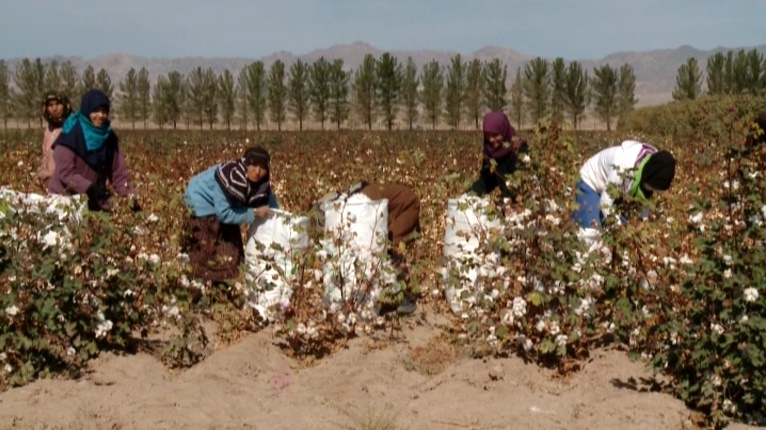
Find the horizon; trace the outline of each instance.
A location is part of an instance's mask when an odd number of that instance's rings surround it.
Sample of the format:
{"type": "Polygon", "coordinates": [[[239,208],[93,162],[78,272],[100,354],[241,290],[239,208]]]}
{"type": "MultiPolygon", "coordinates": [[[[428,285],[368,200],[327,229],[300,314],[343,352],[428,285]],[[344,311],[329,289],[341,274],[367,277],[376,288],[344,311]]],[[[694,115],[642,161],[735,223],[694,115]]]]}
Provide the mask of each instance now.
{"type": "Polygon", "coordinates": [[[0,19],[0,39],[13,42],[0,45],[0,59],[61,57],[92,59],[107,55],[131,55],[143,58],[262,58],[284,51],[299,56],[338,45],[351,45],[362,42],[382,51],[437,51],[470,54],[487,47],[502,47],[528,56],[574,60],[597,60],[616,53],[676,49],[686,45],[702,51],[762,46],[766,41],[760,20],[766,13],[766,3],[749,0],[731,0],[724,3],[714,0],[632,0],[613,3],[605,0],[517,0],[513,1],[479,0],[469,3],[458,0],[445,0],[436,8],[424,1],[406,2],[398,0],[356,2],[352,0],[298,0],[290,2],[230,0],[214,3],[197,0],[136,1],[117,3],[93,3],[77,0],[67,2],[11,0],[0,19]]]}

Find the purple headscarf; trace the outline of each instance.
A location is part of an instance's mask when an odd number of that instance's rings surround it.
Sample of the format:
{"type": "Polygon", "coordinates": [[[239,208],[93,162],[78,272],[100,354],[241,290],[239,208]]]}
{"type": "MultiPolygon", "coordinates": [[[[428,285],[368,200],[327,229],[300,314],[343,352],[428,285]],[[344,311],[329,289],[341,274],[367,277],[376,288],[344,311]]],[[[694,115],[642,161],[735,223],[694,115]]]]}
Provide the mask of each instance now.
{"type": "Polygon", "coordinates": [[[515,131],[506,115],[501,111],[493,111],[485,115],[483,122],[483,132],[502,136],[503,142],[499,147],[495,148],[491,146],[488,138],[484,135],[483,142],[483,155],[485,160],[494,159],[499,159],[515,152],[511,144],[511,140],[515,133],[515,131]]]}

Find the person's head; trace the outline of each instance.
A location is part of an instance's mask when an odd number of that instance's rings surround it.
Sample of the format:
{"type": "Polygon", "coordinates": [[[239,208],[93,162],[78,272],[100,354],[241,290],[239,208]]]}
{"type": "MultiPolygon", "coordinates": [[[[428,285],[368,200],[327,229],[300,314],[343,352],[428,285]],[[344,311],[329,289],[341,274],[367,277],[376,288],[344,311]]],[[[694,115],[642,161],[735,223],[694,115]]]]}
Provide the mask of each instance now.
{"type": "Polygon", "coordinates": [[[243,157],[244,163],[246,167],[246,176],[250,182],[255,183],[269,177],[270,167],[270,156],[267,150],[259,146],[247,149],[243,157]]]}
{"type": "Polygon", "coordinates": [[[110,108],[110,102],[108,96],[103,92],[97,89],[91,89],[83,95],[80,107],[80,112],[96,126],[101,127],[108,124],[110,108]]]}
{"type": "Polygon", "coordinates": [[[646,198],[650,198],[655,191],[665,191],[669,189],[674,178],[676,166],[676,161],[672,155],[667,151],[663,150],[650,155],[648,160],[644,166],[641,174],[640,189],[646,198]]]}
{"type": "Polygon", "coordinates": [[[507,116],[501,111],[492,111],[485,115],[483,121],[484,144],[496,149],[500,147],[505,142],[510,142],[513,135],[514,131],[507,116]]]}
{"type": "Polygon", "coordinates": [[[749,147],[751,147],[766,143],[766,110],[763,110],[758,113],[753,121],[750,126],[750,131],[747,137],[746,144],[749,147]]]}
{"type": "Polygon", "coordinates": [[[71,106],[68,98],[62,93],[55,91],[50,91],[45,94],[42,103],[42,114],[45,120],[52,126],[58,126],[62,125],[64,121],[72,112],[71,106]]]}

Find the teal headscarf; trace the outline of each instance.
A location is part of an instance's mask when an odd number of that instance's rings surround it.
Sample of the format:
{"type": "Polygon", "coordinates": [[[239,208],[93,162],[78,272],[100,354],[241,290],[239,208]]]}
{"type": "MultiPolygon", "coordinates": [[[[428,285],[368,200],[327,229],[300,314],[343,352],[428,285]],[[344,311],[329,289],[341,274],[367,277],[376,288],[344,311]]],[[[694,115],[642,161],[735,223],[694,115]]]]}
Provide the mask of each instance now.
{"type": "Polygon", "coordinates": [[[110,110],[110,102],[108,96],[103,92],[97,89],[91,89],[83,95],[81,102],[79,111],[69,117],[63,126],[62,133],[66,134],[70,132],[79,124],[83,134],[87,151],[96,151],[102,147],[112,131],[109,120],[101,127],[95,126],[90,119],[90,114],[98,108],[103,107],[108,111],[110,110]]]}
{"type": "Polygon", "coordinates": [[[82,131],[85,142],[86,149],[89,151],[94,151],[100,149],[104,144],[112,131],[110,124],[107,122],[104,126],[98,127],[91,122],[90,118],[85,116],[80,109],[65,120],[62,130],[62,133],[70,133],[78,123],[82,131]]]}

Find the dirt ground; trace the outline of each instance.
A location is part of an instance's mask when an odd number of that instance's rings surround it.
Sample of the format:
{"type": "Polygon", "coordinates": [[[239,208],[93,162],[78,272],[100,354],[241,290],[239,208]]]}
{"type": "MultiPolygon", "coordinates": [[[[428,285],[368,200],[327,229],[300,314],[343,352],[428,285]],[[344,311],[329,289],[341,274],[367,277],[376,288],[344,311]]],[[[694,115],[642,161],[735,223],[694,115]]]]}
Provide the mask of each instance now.
{"type": "MultiPolygon", "coordinates": [[[[311,365],[292,359],[281,350],[267,330],[246,336],[235,344],[221,347],[199,365],[183,371],[171,371],[155,358],[145,354],[122,356],[107,354],[92,363],[90,373],[78,380],[44,380],[0,394],[0,429],[348,429],[371,430],[430,429],[646,429],[693,429],[693,412],[672,396],[647,390],[644,381],[651,377],[642,364],[630,361],[624,351],[597,350],[581,370],[565,378],[516,358],[479,360],[467,357],[439,338],[445,320],[422,311],[404,321],[401,332],[393,338],[387,333],[376,339],[354,339],[347,347],[311,365]]],[[[730,429],[741,430],[752,427],[735,424],[730,429]]]]}

